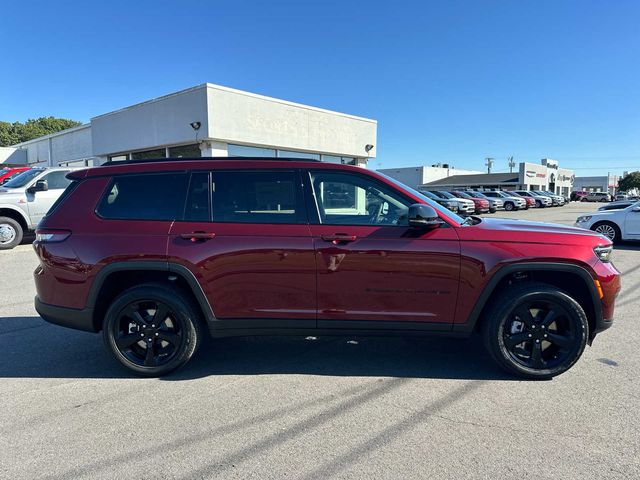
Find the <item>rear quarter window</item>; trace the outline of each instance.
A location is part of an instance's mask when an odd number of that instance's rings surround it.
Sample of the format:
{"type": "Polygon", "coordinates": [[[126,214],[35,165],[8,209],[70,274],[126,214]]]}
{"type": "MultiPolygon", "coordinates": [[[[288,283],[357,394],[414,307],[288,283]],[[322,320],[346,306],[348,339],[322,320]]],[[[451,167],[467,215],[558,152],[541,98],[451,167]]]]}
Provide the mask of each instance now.
{"type": "Polygon", "coordinates": [[[161,220],[170,221],[181,219],[183,213],[188,177],[187,172],[172,172],[170,173],[136,174],[117,176],[112,179],[102,197],[96,211],[99,216],[105,219],[144,220],[161,220]]]}

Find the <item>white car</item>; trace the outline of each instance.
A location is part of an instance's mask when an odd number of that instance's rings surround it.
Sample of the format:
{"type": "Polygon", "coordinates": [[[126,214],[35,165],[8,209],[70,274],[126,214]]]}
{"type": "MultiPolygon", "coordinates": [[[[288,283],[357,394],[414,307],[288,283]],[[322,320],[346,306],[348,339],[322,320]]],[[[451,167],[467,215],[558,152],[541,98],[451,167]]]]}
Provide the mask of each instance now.
{"type": "Polygon", "coordinates": [[[591,214],[578,217],[575,224],[578,227],[595,231],[607,237],[615,243],[621,240],[640,240],[640,202],[636,202],[626,208],[617,210],[598,211],[591,214]]]}

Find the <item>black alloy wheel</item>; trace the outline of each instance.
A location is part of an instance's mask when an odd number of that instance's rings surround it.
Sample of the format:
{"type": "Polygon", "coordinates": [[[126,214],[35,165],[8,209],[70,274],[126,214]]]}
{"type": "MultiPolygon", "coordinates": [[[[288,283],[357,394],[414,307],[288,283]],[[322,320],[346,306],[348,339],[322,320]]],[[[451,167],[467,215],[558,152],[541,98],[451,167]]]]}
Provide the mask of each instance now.
{"type": "Polygon", "coordinates": [[[168,373],[184,364],[192,357],[202,336],[200,322],[197,310],[182,293],[162,284],[149,284],[127,290],[115,299],[109,308],[105,317],[104,332],[105,342],[120,363],[139,374],[147,376],[158,376],[168,373]]]}
{"type": "Polygon", "coordinates": [[[493,303],[487,318],[485,328],[485,343],[490,353],[497,363],[508,371],[528,378],[539,379],[548,379],[560,374],[569,369],[579,358],[584,350],[588,335],[588,322],[584,310],[572,297],[552,286],[540,283],[529,282],[510,289],[508,297],[502,297],[493,303]]]}

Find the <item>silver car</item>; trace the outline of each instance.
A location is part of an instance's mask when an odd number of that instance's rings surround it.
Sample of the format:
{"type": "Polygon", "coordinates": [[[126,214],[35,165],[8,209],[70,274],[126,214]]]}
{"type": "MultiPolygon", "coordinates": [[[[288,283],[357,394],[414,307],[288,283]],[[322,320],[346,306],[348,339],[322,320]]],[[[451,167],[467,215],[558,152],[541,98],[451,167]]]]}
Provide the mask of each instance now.
{"type": "Polygon", "coordinates": [[[34,168],[22,173],[0,187],[0,249],[11,249],[20,243],[25,232],[34,230],[36,226],[72,181],[65,177],[74,168],[34,168]]]}
{"type": "Polygon", "coordinates": [[[488,197],[497,198],[501,198],[504,203],[504,209],[507,211],[511,211],[515,210],[526,209],[527,206],[525,198],[512,196],[502,191],[482,191],[483,194],[488,197]]]}

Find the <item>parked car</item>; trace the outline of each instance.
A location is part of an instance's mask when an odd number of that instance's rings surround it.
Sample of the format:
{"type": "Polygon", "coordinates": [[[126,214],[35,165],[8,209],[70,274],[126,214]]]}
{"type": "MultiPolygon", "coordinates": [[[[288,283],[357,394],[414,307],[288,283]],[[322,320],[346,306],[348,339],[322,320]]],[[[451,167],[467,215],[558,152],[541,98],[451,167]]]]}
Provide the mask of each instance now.
{"type": "Polygon", "coordinates": [[[548,207],[552,206],[552,200],[549,196],[541,195],[533,191],[519,190],[514,191],[522,196],[531,198],[534,200],[536,207],[541,208],[548,207]]]}
{"type": "Polygon", "coordinates": [[[555,194],[551,192],[539,190],[535,190],[532,192],[549,197],[552,201],[552,206],[563,206],[566,202],[564,198],[564,197],[555,194]]]}
{"type": "Polygon", "coordinates": [[[482,193],[488,197],[499,198],[503,199],[504,205],[504,210],[509,211],[518,210],[527,208],[526,202],[523,198],[519,197],[512,196],[504,192],[500,191],[483,191],[482,193]]]}
{"type": "Polygon", "coordinates": [[[572,191],[570,195],[570,201],[580,201],[584,196],[588,195],[588,192],[586,191],[572,191]]]}
{"type": "Polygon", "coordinates": [[[69,168],[35,168],[22,172],[0,188],[0,250],[12,249],[20,243],[25,233],[34,229],[39,222],[71,183],[65,176],[73,170],[69,168]]]}
{"type": "Polygon", "coordinates": [[[432,190],[427,191],[433,195],[439,198],[446,200],[458,201],[459,213],[462,215],[470,215],[475,213],[475,203],[471,200],[457,197],[448,192],[432,190]]]}
{"type": "Polygon", "coordinates": [[[526,203],[526,209],[536,207],[536,203],[533,197],[527,196],[522,195],[513,191],[506,191],[506,193],[512,196],[516,196],[524,199],[526,203]]]}
{"type": "Polygon", "coordinates": [[[35,308],[45,321],[90,332],[102,331],[107,347],[120,364],[141,375],[163,375],[185,364],[194,355],[207,331],[215,337],[285,334],[316,335],[445,334],[465,337],[479,330],[494,361],[509,372],[529,378],[550,378],[571,368],[597,334],[612,325],[615,297],[620,289],[620,274],[609,261],[613,244],[600,234],[570,227],[514,220],[460,217],[415,190],[381,174],[356,167],[304,160],[228,158],[125,162],[70,173],[71,185],[38,225],[34,247],[40,262],[34,273],[37,294],[35,308]]]}
{"type": "Polygon", "coordinates": [[[640,240],[640,202],[634,202],[633,204],[623,209],[619,209],[595,212],[591,214],[578,217],[575,224],[578,227],[592,230],[601,234],[608,238],[614,243],[624,240],[640,240]]]}
{"type": "Polygon", "coordinates": [[[445,193],[447,193],[451,195],[458,196],[458,198],[466,198],[470,200],[474,203],[475,209],[475,214],[488,213],[490,210],[490,202],[485,198],[481,198],[479,195],[475,195],[475,192],[471,191],[467,191],[463,192],[458,191],[457,190],[455,194],[452,190],[445,193]]]}
{"type": "Polygon", "coordinates": [[[443,198],[439,197],[428,191],[421,191],[421,193],[442,206],[455,213],[459,213],[459,208],[460,202],[456,199],[451,199],[443,198]]]}
{"type": "Polygon", "coordinates": [[[598,211],[617,210],[623,209],[628,207],[633,204],[637,203],[637,200],[627,200],[625,201],[616,201],[602,206],[598,208],[598,211]]]}
{"type": "Polygon", "coordinates": [[[607,192],[591,192],[582,197],[580,201],[583,202],[611,202],[611,195],[607,192]]]}
{"type": "Polygon", "coordinates": [[[487,200],[489,203],[489,213],[494,213],[499,210],[504,210],[504,201],[500,198],[494,198],[488,197],[479,192],[471,190],[465,190],[463,191],[459,191],[463,194],[467,193],[468,198],[478,198],[487,200]]]}
{"type": "Polygon", "coordinates": [[[625,193],[617,193],[614,198],[615,201],[619,201],[628,200],[629,198],[629,196],[625,193]]]}
{"type": "Polygon", "coordinates": [[[2,185],[14,178],[21,173],[30,169],[30,167],[8,167],[0,170],[0,185],[2,185]]]}

